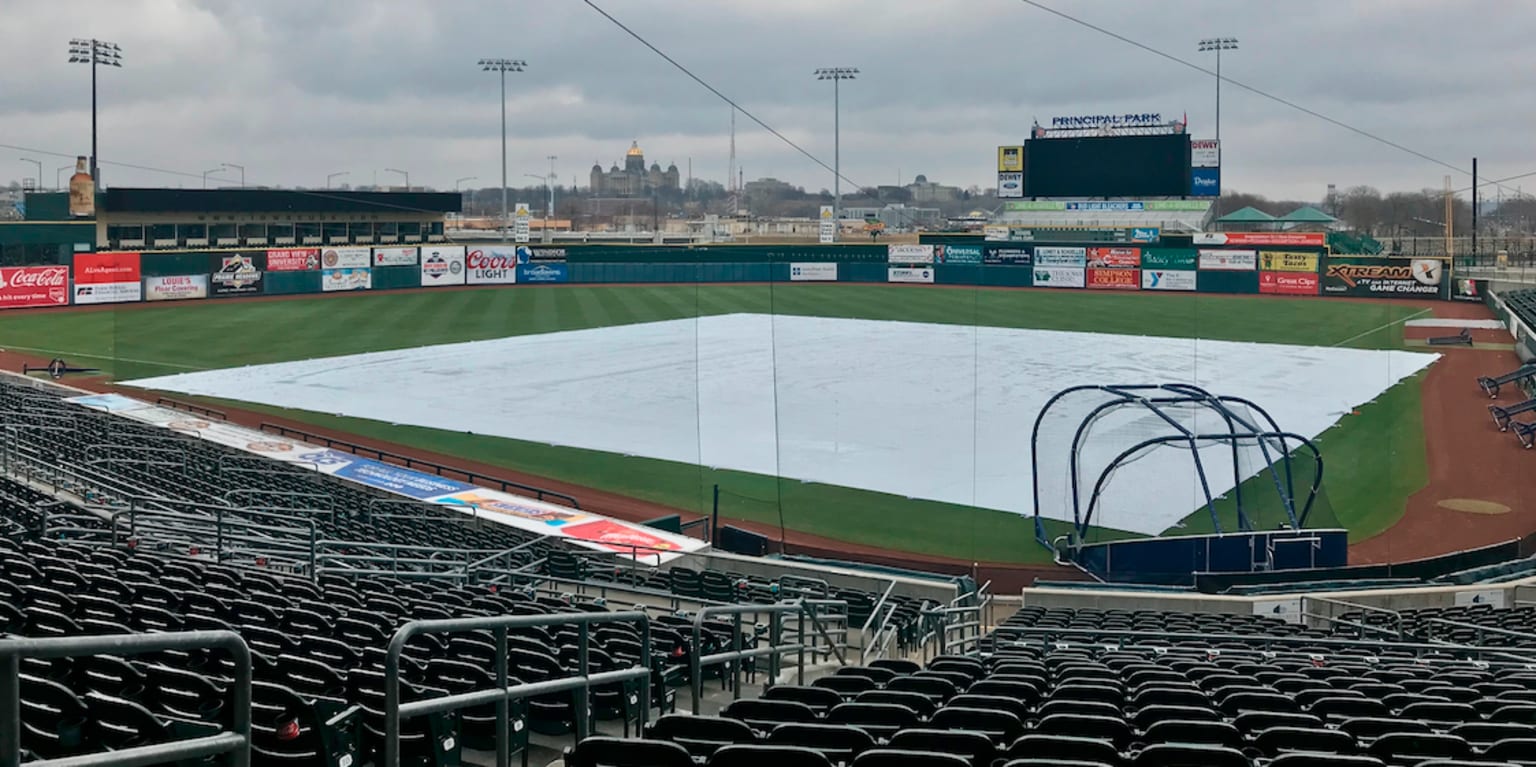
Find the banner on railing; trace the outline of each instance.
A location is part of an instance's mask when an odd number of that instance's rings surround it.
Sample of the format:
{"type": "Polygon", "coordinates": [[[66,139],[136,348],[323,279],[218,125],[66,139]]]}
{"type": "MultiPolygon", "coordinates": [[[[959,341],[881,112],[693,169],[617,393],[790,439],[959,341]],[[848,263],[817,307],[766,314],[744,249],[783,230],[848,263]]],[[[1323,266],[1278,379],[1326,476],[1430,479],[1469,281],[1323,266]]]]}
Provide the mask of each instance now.
{"type": "Polygon", "coordinates": [[[464,285],[466,280],[464,264],[465,260],[465,246],[435,246],[421,248],[421,283],[423,287],[455,285],[464,285]]]}
{"type": "Polygon", "coordinates": [[[364,290],[371,290],[371,268],[339,268],[322,270],[322,292],[334,292],[364,290]]]}
{"type": "Polygon", "coordinates": [[[322,252],[321,259],[322,269],[365,269],[371,267],[371,252],[369,247],[339,247],[326,249],[322,252]]]}
{"type": "Polygon", "coordinates": [[[142,300],[141,254],[137,252],[98,252],[94,253],[78,253],[74,255],[74,304],[79,305],[132,302],[142,300]]]}
{"type": "Polygon", "coordinates": [[[1193,270],[1175,269],[1142,269],[1141,274],[1141,286],[1143,290],[1156,291],[1197,291],[1197,282],[1198,272],[1193,270]]]}
{"type": "Polygon", "coordinates": [[[199,299],[208,297],[209,276],[205,274],[192,275],[164,276],[146,277],[144,283],[144,297],[146,301],[167,301],[199,299]]]}
{"type": "Polygon", "coordinates": [[[702,541],[443,477],[388,463],[155,405],[118,394],[100,394],[68,398],[67,402],[202,439],[300,468],[316,471],[389,493],[454,509],[464,514],[538,534],[567,538],[587,548],[616,552],[649,564],[664,563],[705,546],[702,541]]]}
{"type": "Polygon", "coordinates": [[[838,263],[807,262],[807,263],[790,263],[790,281],[838,281],[838,263]]]}
{"type": "Polygon", "coordinates": [[[1084,288],[1086,280],[1085,269],[1080,267],[1046,266],[1036,265],[1033,269],[1033,283],[1035,287],[1056,288],[1084,288]]]}
{"type": "Polygon", "coordinates": [[[418,262],[418,248],[414,247],[381,247],[373,249],[373,266],[377,267],[394,266],[416,266],[418,262]]]}
{"type": "Polygon", "coordinates": [[[28,267],[10,267],[0,268],[0,309],[23,308],[67,305],[69,300],[69,266],[32,266],[28,267]]]}
{"type": "Polygon", "coordinates": [[[218,270],[211,275],[211,293],[216,296],[260,294],[263,288],[263,272],[260,260],[264,260],[264,254],[259,252],[227,254],[221,257],[218,270]]]}
{"type": "Polygon", "coordinates": [[[888,267],[888,282],[895,283],[932,283],[934,279],[934,273],[932,268],[888,267]]]}

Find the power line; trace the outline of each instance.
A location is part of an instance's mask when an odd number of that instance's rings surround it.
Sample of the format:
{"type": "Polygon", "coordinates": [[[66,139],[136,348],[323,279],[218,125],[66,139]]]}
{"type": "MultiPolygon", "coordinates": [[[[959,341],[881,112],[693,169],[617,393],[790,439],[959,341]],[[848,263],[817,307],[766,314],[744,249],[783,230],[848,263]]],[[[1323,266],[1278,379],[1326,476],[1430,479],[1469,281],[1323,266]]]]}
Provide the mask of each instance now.
{"type": "MultiPolygon", "coordinates": [[[[1188,68],[1215,77],[1220,77],[1221,81],[1372,140],[1424,160],[1465,175],[1473,175],[1468,170],[1334,118],[1285,98],[1224,76],[1193,62],[1158,49],[1103,27],[1045,5],[1035,0],[1020,0],[1023,4],[1051,14],[1070,22],[1087,28],[1188,68]]],[[[1486,184],[1498,184],[1498,182],[1482,182],[1486,184]]]]}
{"type": "Polygon", "coordinates": [[[856,188],[864,187],[843,175],[837,169],[823,161],[771,126],[696,74],[599,6],[592,0],[582,0],[588,6],[697,83],[728,104],[799,153],[826,170],[834,173],[834,176],[851,184],[856,188]]]}

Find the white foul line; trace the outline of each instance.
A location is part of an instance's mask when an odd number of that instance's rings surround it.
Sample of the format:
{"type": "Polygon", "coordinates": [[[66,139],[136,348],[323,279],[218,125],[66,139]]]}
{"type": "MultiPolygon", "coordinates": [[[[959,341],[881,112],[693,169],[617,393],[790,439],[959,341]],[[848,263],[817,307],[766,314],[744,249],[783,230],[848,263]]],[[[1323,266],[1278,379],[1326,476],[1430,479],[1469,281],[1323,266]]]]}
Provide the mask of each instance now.
{"type": "Polygon", "coordinates": [[[61,357],[76,357],[97,360],[103,360],[190,370],[201,370],[205,368],[180,364],[103,355],[21,346],[7,346],[0,349],[0,351],[12,350],[17,351],[49,354],[61,357]]]}
{"type": "Polygon", "coordinates": [[[1432,311],[1432,308],[1425,308],[1418,312],[1395,321],[1390,322],[1369,330],[1362,332],[1331,345],[1333,347],[1337,347],[1357,339],[1406,322],[1416,317],[1432,311]]]}

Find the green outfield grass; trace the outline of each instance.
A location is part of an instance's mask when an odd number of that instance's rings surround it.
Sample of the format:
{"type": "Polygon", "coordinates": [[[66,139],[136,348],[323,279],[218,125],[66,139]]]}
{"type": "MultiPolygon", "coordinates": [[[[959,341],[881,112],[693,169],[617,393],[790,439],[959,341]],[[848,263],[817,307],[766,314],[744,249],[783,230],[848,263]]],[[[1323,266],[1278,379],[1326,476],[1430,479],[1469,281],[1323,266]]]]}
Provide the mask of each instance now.
{"type": "MultiPolygon", "coordinates": [[[[1393,303],[1179,294],[1061,292],[841,284],[823,285],[577,286],[339,295],[284,301],[201,301],[162,306],[141,305],[112,311],[61,312],[0,316],[0,347],[67,359],[72,364],[100,367],[119,380],[178,372],[736,312],[752,312],[1249,341],[1363,348],[1403,348],[1400,322],[1427,311],[1393,303]]],[[[1030,519],[1007,513],[621,455],[294,411],[281,412],[298,420],[613,491],[695,512],[708,511],[712,486],[722,485],[722,515],[775,525],[781,521],[790,529],[886,548],[987,561],[1044,562],[1048,553],[1033,543],[1030,519]]],[[[1407,497],[1426,477],[1418,377],[1392,389],[1321,437],[1329,471],[1325,484],[1330,512],[1361,539],[1386,528],[1403,513],[1407,497]]],[[[1186,521],[1186,532],[1201,532],[1210,523],[1198,514],[1186,521]]]]}

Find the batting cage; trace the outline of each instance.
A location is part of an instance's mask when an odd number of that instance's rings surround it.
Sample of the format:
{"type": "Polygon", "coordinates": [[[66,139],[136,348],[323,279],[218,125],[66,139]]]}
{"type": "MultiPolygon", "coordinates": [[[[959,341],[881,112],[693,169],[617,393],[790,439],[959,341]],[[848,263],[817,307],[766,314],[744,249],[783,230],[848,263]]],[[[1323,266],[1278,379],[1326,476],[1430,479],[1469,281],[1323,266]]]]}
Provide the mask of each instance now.
{"type": "Polygon", "coordinates": [[[1284,430],[1263,407],[1242,398],[1218,395],[1190,384],[1087,385],[1068,388],[1053,396],[1037,417],[1031,437],[1036,537],[1063,561],[1072,562],[1104,580],[1162,582],[1190,577],[1193,573],[1309,568],[1344,563],[1344,531],[1307,530],[1308,522],[1335,524],[1321,492],[1324,462],[1315,443],[1303,436],[1284,430]]]}

